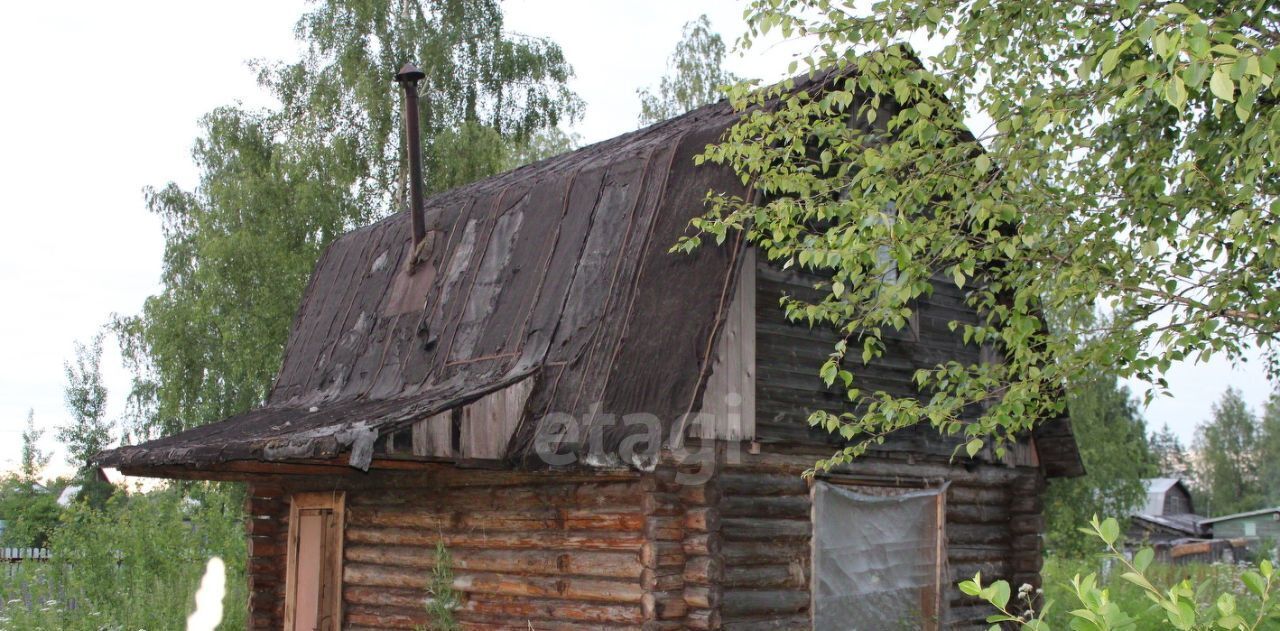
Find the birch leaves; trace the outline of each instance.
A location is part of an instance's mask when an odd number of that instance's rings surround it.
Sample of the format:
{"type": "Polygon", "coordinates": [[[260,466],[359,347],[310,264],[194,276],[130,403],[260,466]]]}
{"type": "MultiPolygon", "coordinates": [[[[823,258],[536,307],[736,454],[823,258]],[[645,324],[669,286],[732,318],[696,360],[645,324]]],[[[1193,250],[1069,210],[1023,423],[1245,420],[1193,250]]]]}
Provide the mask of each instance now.
{"type": "Polygon", "coordinates": [[[1241,28],[1240,16],[1229,16],[1206,21],[1182,3],[1170,3],[1138,20],[1130,20],[1130,28],[1119,30],[1119,43],[1109,48],[1103,47],[1080,67],[1085,72],[1095,65],[1100,76],[1117,86],[1128,86],[1118,105],[1130,104],[1141,91],[1148,90],[1160,95],[1179,112],[1184,112],[1191,94],[1207,91],[1217,100],[1204,95],[1200,103],[1209,107],[1216,117],[1227,113],[1246,123],[1251,117],[1260,92],[1269,89],[1274,81],[1278,57],[1271,44],[1264,42],[1265,35],[1241,28]],[[1229,111],[1224,105],[1234,105],[1229,111]]]}
{"type": "Polygon", "coordinates": [[[810,421],[862,440],[836,457],[849,457],[886,432],[920,422],[966,437],[960,445],[1002,441],[1066,410],[1061,392],[1073,375],[1105,373],[1152,383],[1151,397],[1165,386],[1161,375],[1176,362],[1218,356],[1237,359],[1256,346],[1273,358],[1280,317],[1280,177],[1274,157],[1280,145],[1280,91],[1274,80],[1280,53],[1280,8],[1249,2],[1115,3],[972,0],[929,3],[887,0],[862,8],[814,0],[755,0],[748,11],[750,29],[741,43],[748,46],[770,33],[804,37],[815,45],[798,66],[830,81],[797,91],[793,82],[758,90],[744,83],[730,90],[731,100],[749,114],[700,159],[729,165],[760,188],[762,205],[713,194],[686,247],[742,229],[767,256],[785,266],[799,266],[829,278],[823,299],[784,305],[793,318],[839,330],[844,340],[821,370],[824,380],[845,387],[858,413],[816,412],[810,421]],[[915,374],[920,396],[896,397],[842,379],[846,362],[873,361],[882,354],[881,333],[903,323],[940,282],[964,292],[978,319],[950,322],[961,343],[1000,349],[1001,362],[969,364],[944,360],[915,374]],[[898,210],[891,226],[875,218],[890,204],[898,210]],[[1115,315],[1099,325],[1092,312],[1101,305],[1115,315]],[[896,268],[895,282],[886,282],[883,266],[896,268]]]}

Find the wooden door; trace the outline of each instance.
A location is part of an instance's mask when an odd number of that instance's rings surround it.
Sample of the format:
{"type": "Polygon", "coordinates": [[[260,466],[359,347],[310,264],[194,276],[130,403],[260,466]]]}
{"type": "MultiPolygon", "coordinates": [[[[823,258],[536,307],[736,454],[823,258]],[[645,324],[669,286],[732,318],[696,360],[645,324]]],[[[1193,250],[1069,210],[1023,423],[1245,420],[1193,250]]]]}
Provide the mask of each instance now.
{"type": "Polygon", "coordinates": [[[291,496],[286,592],[285,631],[335,631],[341,628],[341,586],[344,497],[342,493],[301,493],[291,496]]]}

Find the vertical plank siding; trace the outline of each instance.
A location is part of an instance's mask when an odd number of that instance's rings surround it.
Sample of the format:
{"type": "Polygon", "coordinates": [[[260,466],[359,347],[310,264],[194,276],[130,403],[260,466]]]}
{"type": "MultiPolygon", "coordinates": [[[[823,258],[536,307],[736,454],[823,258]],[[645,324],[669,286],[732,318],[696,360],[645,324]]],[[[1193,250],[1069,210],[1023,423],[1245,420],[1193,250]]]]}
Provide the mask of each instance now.
{"type": "Polygon", "coordinates": [[[756,398],[755,368],[756,364],[756,307],[755,248],[744,248],[742,270],[712,356],[712,364],[702,399],[701,413],[706,420],[700,425],[691,429],[690,434],[700,439],[749,440],[755,438],[756,398]]]}

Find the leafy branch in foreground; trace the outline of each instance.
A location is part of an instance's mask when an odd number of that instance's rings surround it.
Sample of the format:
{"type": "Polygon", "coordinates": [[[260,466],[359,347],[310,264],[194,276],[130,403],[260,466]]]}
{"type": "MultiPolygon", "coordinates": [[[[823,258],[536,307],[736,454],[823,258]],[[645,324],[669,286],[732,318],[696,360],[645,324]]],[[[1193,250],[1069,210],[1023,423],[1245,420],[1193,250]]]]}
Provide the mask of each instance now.
{"type": "MultiPolygon", "coordinates": [[[[1116,546],[1121,534],[1118,521],[1109,518],[1100,522],[1095,515],[1088,529],[1080,530],[1102,541],[1108,550],[1105,556],[1122,567],[1121,578],[1139,587],[1153,606],[1164,612],[1164,621],[1172,628],[1184,631],[1220,629],[1235,631],[1252,631],[1268,628],[1280,621],[1280,608],[1276,603],[1278,577],[1271,562],[1264,559],[1256,569],[1246,570],[1239,575],[1248,597],[1257,600],[1253,615],[1247,615],[1239,608],[1236,595],[1228,591],[1205,598],[1205,586],[1194,586],[1190,580],[1183,580],[1166,589],[1158,588],[1145,574],[1154,559],[1154,551],[1148,547],[1141,548],[1130,561],[1116,546]]],[[[1082,631],[1134,630],[1138,612],[1124,606],[1133,604],[1114,601],[1108,589],[1099,587],[1097,574],[1075,575],[1071,582],[1072,591],[1080,606],[1069,612],[1071,629],[1082,631]]],[[[1010,603],[1010,585],[1003,579],[984,586],[980,573],[972,579],[961,582],[958,587],[963,593],[985,600],[1000,612],[987,618],[995,630],[1002,624],[1013,624],[1025,631],[1051,631],[1046,619],[1053,603],[1049,603],[1038,612],[1028,606],[1019,614],[1010,603]]]]}
{"type": "Polygon", "coordinates": [[[760,192],[757,201],[715,194],[681,250],[740,229],[772,261],[825,276],[821,299],[784,301],[790,319],[834,328],[842,335],[820,373],[825,382],[843,387],[857,414],[816,411],[810,420],[853,441],[827,464],[847,461],[888,432],[922,422],[965,437],[970,454],[992,441],[996,445],[1066,410],[1062,392],[1072,377],[1098,371],[1148,382],[1150,398],[1167,387],[1162,375],[1176,362],[1216,356],[1240,360],[1254,347],[1268,352],[1273,370],[1280,317],[1280,179],[1274,156],[1280,143],[1280,87],[1274,82],[1280,54],[1280,10],[1269,2],[1058,2],[886,0],[869,5],[806,0],[754,0],[748,10],[747,46],[770,32],[815,42],[801,65],[813,74],[835,71],[829,84],[796,93],[794,81],[763,89],[744,82],[730,90],[730,99],[748,114],[698,160],[729,165],[760,192]],[[991,349],[1000,361],[939,363],[914,375],[923,397],[894,396],[856,384],[847,364],[872,361],[883,353],[882,331],[906,328],[916,306],[944,282],[962,289],[979,318],[951,322],[958,339],[991,349]],[[924,36],[936,43],[937,54],[920,57],[907,44],[924,36]],[[1103,324],[1092,317],[1099,302],[1113,315],[1103,324]],[[1043,314],[1055,316],[1051,332],[1043,314]]]}

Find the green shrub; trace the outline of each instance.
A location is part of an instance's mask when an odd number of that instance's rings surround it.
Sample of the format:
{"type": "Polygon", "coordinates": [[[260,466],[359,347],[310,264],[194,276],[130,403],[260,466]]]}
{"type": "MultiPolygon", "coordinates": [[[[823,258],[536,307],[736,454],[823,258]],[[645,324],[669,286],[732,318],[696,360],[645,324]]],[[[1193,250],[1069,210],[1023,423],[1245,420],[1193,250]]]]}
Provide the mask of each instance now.
{"type": "Polygon", "coordinates": [[[425,602],[430,626],[421,631],[455,631],[459,628],[454,615],[454,611],[458,604],[458,596],[453,587],[452,557],[442,541],[437,541],[431,581],[428,590],[431,597],[425,602]]]}
{"type": "Polygon", "coordinates": [[[1097,561],[1052,559],[1044,566],[1044,607],[1035,607],[1038,597],[1023,586],[1015,598],[1005,580],[984,585],[980,575],[959,584],[961,591],[991,603],[1000,612],[988,618],[993,625],[1010,624],[1025,631],[1048,631],[1052,629],[1070,629],[1080,631],[1149,631],[1172,629],[1195,631],[1218,629],[1237,631],[1256,631],[1280,629],[1280,607],[1277,602],[1280,579],[1270,561],[1264,560],[1255,568],[1224,565],[1173,565],[1153,564],[1154,552],[1144,547],[1129,560],[1115,547],[1120,535],[1119,524],[1111,518],[1101,522],[1094,518],[1086,532],[1104,542],[1107,552],[1099,559],[1110,566],[1108,572],[1102,572],[1097,561]]]}
{"type": "Polygon", "coordinates": [[[13,576],[0,576],[0,596],[5,604],[0,613],[0,627],[7,629],[56,630],[183,630],[206,562],[212,555],[222,557],[228,569],[224,629],[244,629],[248,588],[244,577],[246,553],[239,496],[237,489],[195,486],[186,493],[176,487],[136,495],[115,494],[100,510],[80,501],[68,509],[50,540],[52,560],[46,563],[25,563],[13,576]]]}

